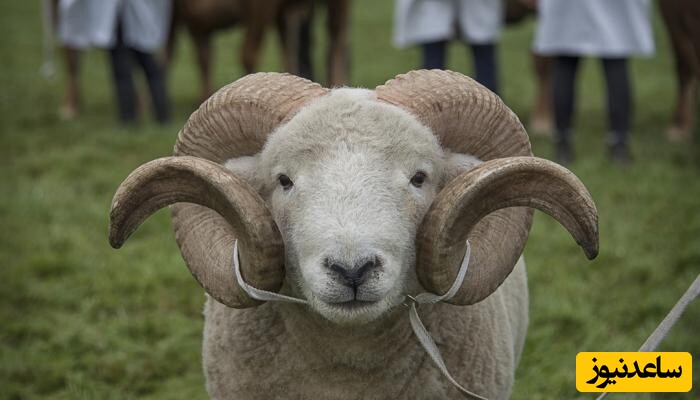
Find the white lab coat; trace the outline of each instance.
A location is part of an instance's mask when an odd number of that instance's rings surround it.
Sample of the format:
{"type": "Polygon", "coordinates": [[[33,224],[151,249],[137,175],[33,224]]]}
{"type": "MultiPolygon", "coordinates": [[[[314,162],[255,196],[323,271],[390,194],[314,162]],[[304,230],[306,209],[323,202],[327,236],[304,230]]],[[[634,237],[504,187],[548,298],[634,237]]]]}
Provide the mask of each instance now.
{"type": "Polygon", "coordinates": [[[473,44],[485,44],[494,43],[499,37],[503,22],[503,0],[396,0],[394,20],[394,44],[399,47],[452,39],[456,37],[463,39],[473,44]]]}
{"type": "Polygon", "coordinates": [[[58,36],[61,43],[76,48],[84,48],[92,46],[107,48],[113,47],[116,42],[116,25],[118,16],[121,15],[123,26],[123,37],[127,46],[146,52],[152,52],[163,46],[167,37],[170,22],[171,0],[60,0],[58,11],[58,36]]]}
{"type": "Polygon", "coordinates": [[[57,33],[58,39],[61,44],[72,48],[81,49],[85,49],[91,47],[94,43],[98,24],[92,16],[93,10],[97,11],[97,3],[93,0],[59,0],[57,10],[57,33]]]}
{"type": "Polygon", "coordinates": [[[613,57],[626,57],[636,55],[646,56],[654,53],[653,34],[650,19],[650,0],[539,0],[539,20],[534,45],[535,52],[544,55],[567,55],[613,57]]]}

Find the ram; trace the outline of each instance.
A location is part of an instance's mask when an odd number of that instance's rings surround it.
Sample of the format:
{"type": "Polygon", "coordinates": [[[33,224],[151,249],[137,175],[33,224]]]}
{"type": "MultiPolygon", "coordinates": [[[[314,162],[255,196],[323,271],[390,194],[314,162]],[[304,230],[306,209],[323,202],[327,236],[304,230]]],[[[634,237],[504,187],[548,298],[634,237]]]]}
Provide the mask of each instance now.
{"type": "Polygon", "coordinates": [[[171,203],[176,240],[191,272],[206,292],[203,362],[209,395],[214,399],[243,398],[321,399],[450,398],[460,395],[413,335],[405,303],[422,291],[445,294],[467,265],[466,277],[450,302],[420,306],[420,312],[455,379],[470,391],[492,399],[509,397],[527,328],[528,298],[525,266],[521,256],[535,207],[555,217],[568,229],[590,258],[598,253],[597,213],[587,190],[571,172],[551,162],[532,157],[528,137],[516,116],[492,93],[464,75],[446,71],[415,71],[398,77],[375,89],[329,89],[290,75],[270,73],[249,75],[219,90],[193,114],[179,134],[173,156],[152,161],[134,170],[118,189],[112,204],[110,242],[116,248],[153,212],[171,203]],[[304,304],[256,301],[247,286],[304,300],[304,304]]]}

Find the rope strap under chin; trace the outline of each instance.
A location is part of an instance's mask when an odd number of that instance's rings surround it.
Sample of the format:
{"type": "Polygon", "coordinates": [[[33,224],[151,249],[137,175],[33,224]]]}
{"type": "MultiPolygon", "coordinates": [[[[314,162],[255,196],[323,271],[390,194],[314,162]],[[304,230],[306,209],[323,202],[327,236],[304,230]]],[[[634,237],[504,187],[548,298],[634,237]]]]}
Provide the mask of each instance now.
{"type": "MultiPolygon", "coordinates": [[[[443,296],[427,292],[421,293],[414,297],[407,295],[406,302],[410,302],[409,319],[413,332],[427,353],[445,377],[468,399],[486,400],[485,398],[471,392],[460,385],[449,372],[437,346],[422,322],[418,314],[416,304],[433,304],[448,300],[454,296],[461,286],[467,272],[471,250],[469,241],[467,241],[466,251],[456,278],[449,290],[443,296]]],[[[302,304],[308,304],[307,300],[297,298],[259,289],[252,286],[243,279],[240,269],[237,240],[234,242],[233,257],[233,267],[237,282],[240,286],[251,298],[262,301],[269,301],[288,302],[302,304]]]]}
{"type": "Polygon", "coordinates": [[[471,248],[469,241],[467,239],[466,244],[466,251],[464,256],[456,278],[452,285],[446,293],[442,295],[438,295],[428,292],[422,293],[414,297],[408,295],[405,297],[411,301],[409,316],[411,325],[414,333],[423,347],[445,377],[468,399],[486,400],[485,398],[474,393],[464,388],[452,377],[447,368],[437,346],[422,322],[418,314],[416,304],[433,304],[451,299],[458,291],[462,284],[467,272],[470,258],[471,248]]]}
{"type": "Polygon", "coordinates": [[[240,287],[252,298],[261,301],[270,301],[287,302],[303,304],[308,304],[307,300],[295,298],[290,296],[286,296],[281,294],[256,288],[248,284],[243,278],[240,270],[239,259],[237,244],[237,240],[235,239],[233,253],[233,263],[236,279],[240,287]]]}

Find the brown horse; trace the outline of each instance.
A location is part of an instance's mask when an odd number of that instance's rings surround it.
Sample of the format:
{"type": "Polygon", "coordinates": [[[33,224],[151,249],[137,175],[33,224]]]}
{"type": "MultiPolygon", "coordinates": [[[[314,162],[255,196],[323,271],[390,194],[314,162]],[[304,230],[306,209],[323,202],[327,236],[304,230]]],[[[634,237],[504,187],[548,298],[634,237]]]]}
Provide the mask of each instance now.
{"type": "MultiPolygon", "coordinates": [[[[165,56],[169,61],[174,54],[176,32],[181,24],[186,26],[194,42],[202,85],[201,90],[201,98],[207,98],[212,93],[211,70],[211,35],[217,31],[237,26],[242,27],[245,31],[243,44],[241,48],[241,60],[246,74],[256,71],[261,45],[267,30],[272,24],[276,27],[282,47],[282,58],[285,71],[312,79],[310,48],[310,27],[314,12],[314,0],[176,0],[174,4],[172,25],[165,56]]],[[[329,37],[328,58],[328,85],[335,86],[346,84],[348,77],[348,23],[350,11],[350,0],[333,0],[326,2],[328,13],[328,24],[327,29],[329,37]]]]}
{"type": "Polygon", "coordinates": [[[693,117],[695,98],[696,83],[700,73],[700,3],[696,0],[660,0],[659,5],[671,42],[674,55],[678,89],[676,103],[669,126],[666,131],[666,138],[672,142],[686,142],[690,140],[693,127],[693,117]]]}
{"type": "MultiPolygon", "coordinates": [[[[530,117],[528,131],[533,135],[551,136],[553,131],[553,109],[551,70],[552,61],[551,57],[543,56],[531,53],[531,61],[535,76],[535,102],[530,117]]],[[[515,25],[530,17],[535,15],[537,11],[537,0],[508,0],[505,4],[505,13],[504,18],[506,25],[515,25]]]]}

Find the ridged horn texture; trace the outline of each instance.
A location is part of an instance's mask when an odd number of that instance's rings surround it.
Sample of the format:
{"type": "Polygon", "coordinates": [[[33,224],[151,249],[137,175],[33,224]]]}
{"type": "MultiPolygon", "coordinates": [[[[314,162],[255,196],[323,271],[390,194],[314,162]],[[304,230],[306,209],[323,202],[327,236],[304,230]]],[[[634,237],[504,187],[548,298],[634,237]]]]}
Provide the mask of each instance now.
{"type": "MultiPolygon", "coordinates": [[[[280,234],[263,200],[252,187],[219,164],[198,157],[183,156],[162,158],[144,164],[131,173],[119,187],[114,197],[110,217],[110,244],[118,249],[133,231],[150,215],[161,208],[179,202],[195,203],[214,211],[225,220],[237,236],[242,248],[247,248],[247,258],[242,264],[242,273],[253,285],[275,291],[281,287],[284,276],[283,265],[284,250],[280,234]]],[[[232,279],[232,258],[223,252],[205,252],[200,255],[202,262],[210,266],[194,274],[198,282],[219,301],[226,304],[251,304],[247,296],[232,279]]],[[[224,242],[231,241],[230,237],[222,235],[216,239],[224,242]]],[[[211,243],[212,248],[220,243],[211,243]]]]}
{"type": "MultiPolygon", "coordinates": [[[[569,173],[568,180],[560,181],[559,175],[548,177],[549,172],[563,172],[553,167],[536,169],[537,173],[521,174],[517,166],[532,156],[529,139],[517,116],[493,93],[470,78],[452,71],[420,70],[397,76],[375,90],[379,99],[410,111],[438,137],[443,147],[453,152],[471,154],[485,161],[514,157],[518,158],[499,160],[497,164],[489,163],[476,170],[483,171],[494,165],[503,174],[513,174],[513,178],[503,177],[493,180],[472,180],[472,174],[460,176],[446,186],[438,195],[422,224],[417,237],[417,273],[421,283],[427,290],[436,293],[445,293],[456,276],[465,248],[465,239],[469,238],[472,248],[471,262],[464,284],[450,302],[454,304],[466,305],[481,301],[493,292],[511,272],[524,247],[532,221],[532,209],[520,206],[541,208],[557,218],[568,227],[576,226],[566,216],[570,215],[576,219],[591,212],[595,221],[595,210],[592,201],[577,204],[585,210],[573,214],[570,202],[560,199],[556,201],[548,197],[546,202],[536,196],[545,194],[546,190],[533,190],[554,182],[569,190],[558,191],[561,195],[577,194],[576,199],[591,199],[582,184],[573,184],[575,177],[569,173]],[[491,198],[462,192],[472,193],[465,187],[460,189],[454,185],[476,185],[474,190],[496,196],[485,182],[498,186],[502,190],[509,189],[509,184],[520,183],[502,197],[491,198]],[[469,228],[461,232],[459,222],[471,221],[469,228]],[[529,191],[527,179],[538,178],[531,183],[533,191],[529,191]],[[475,214],[470,213],[472,208],[480,211],[475,214]],[[516,163],[515,167],[508,167],[508,163],[516,163]],[[500,207],[491,207],[491,201],[500,207]],[[529,199],[525,197],[528,193],[533,194],[529,199]],[[448,214],[453,220],[445,219],[448,214]]],[[[595,242],[597,249],[597,221],[594,229],[580,229],[586,239],[578,238],[581,243],[595,242]]],[[[586,221],[577,221],[578,226],[590,226],[586,221]]],[[[542,159],[535,162],[541,168],[542,159]]]]}
{"type": "MultiPolygon", "coordinates": [[[[471,231],[484,217],[497,210],[512,207],[532,207],[545,212],[560,222],[571,234],[590,260],[598,254],[598,230],[596,209],[590,194],[574,174],[555,163],[535,157],[511,157],[488,161],[452,180],[438,195],[424,219],[418,238],[418,264],[431,267],[419,270],[421,281],[434,288],[449,288],[454,279],[454,265],[459,265],[464,251],[464,244],[471,231]]],[[[477,242],[473,243],[469,272],[458,295],[459,304],[473,304],[483,299],[497,289],[510,273],[521,253],[502,251],[510,246],[506,238],[527,235],[527,231],[521,226],[499,221],[500,225],[490,227],[503,235],[502,239],[491,243],[477,242]]]]}
{"type": "MultiPolygon", "coordinates": [[[[238,239],[243,278],[262,290],[279,291],[284,277],[283,256],[283,244],[269,211],[263,212],[264,204],[243,210],[238,204],[256,204],[261,198],[252,201],[254,190],[219,165],[231,158],[254,155],[261,150],[269,134],[311,100],[328,92],[319,85],[289,74],[271,73],[259,73],[246,76],[222,88],[213,95],[192,114],[179,134],[174,149],[176,169],[184,177],[171,177],[170,181],[180,183],[186,181],[197,188],[188,191],[183,184],[179,184],[180,195],[165,189],[167,201],[156,196],[152,203],[161,206],[177,201],[172,207],[175,236],[183,258],[194,277],[213,298],[230,307],[243,308],[261,304],[246,295],[236,283],[232,268],[233,242],[238,239]],[[191,168],[182,168],[180,158],[191,168]],[[225,191],[220,185],[234,185],[225,191]],[[233,202],[228,205],[221,204],[226,201],[233,202]]],[[[157,175],[125,196],[144,199],[155,190],[161,178],[157,175]]],[[[163,174],[171,173],[171,166],[157,169],[163,174]]],[[[136,227],[128,224],[123,230],[128,233],[136,227]]]]}

